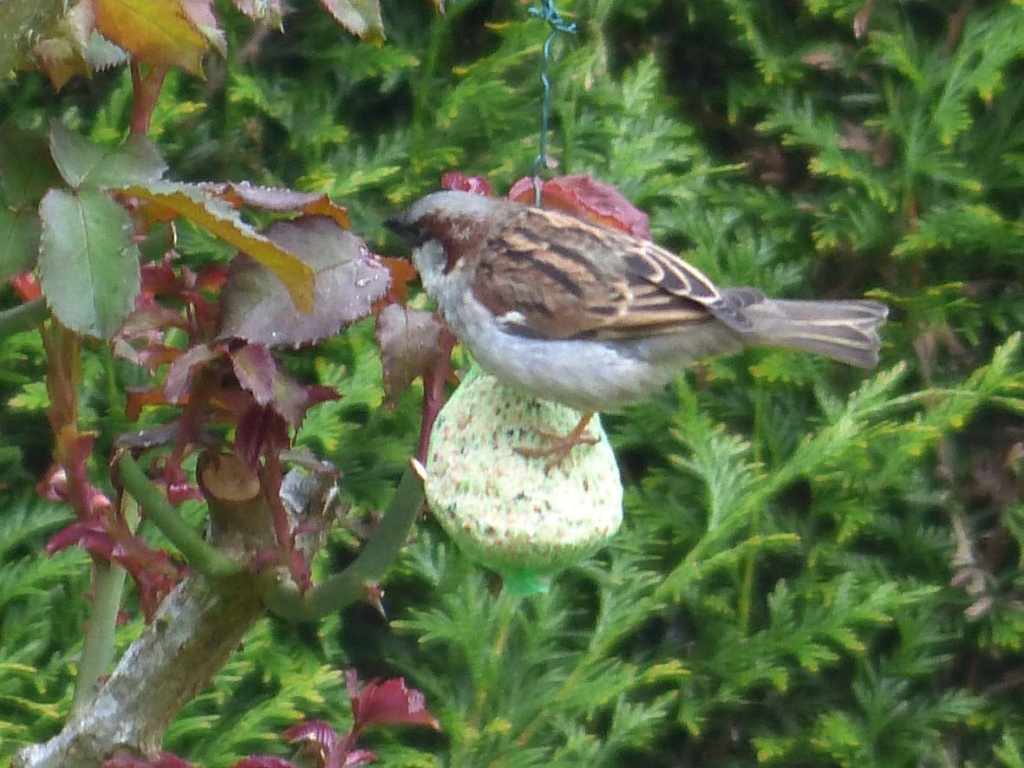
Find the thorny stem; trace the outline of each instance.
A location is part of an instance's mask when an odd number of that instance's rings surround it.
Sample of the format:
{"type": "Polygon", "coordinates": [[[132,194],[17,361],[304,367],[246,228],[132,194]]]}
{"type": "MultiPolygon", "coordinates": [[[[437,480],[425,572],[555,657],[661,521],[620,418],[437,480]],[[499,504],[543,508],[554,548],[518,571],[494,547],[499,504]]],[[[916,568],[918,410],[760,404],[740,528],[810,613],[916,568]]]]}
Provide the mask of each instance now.
{"type": "Polygon", "coordinates": [[[317,619],[366,597],[368,584],[380,578],[405,544],[411,527],[418,515],[424,496],[421,481],[412,469],[408,468],[401,479],[391,503],[377,527],[373,537],[363,548],[355,560],[346,569],[314,587],[304,595],[299,594],[294,584],[284,583],[275,584],[262,595],[268,609],[279,616],[294,621],[304,621],[317,619]]]}
{"type": "MultiPolygon", "coordinates": [[[[99,680],[107,674],[114,658],[115,629],[126,577],[126,570],[118,564],[93,558],[93,600],[79,664],[70,717],[80,712],[92,702],[99,688],[99,680]]],[[[134,530],[139,518],[138,507],[133,498],[122,494],[121,510],[129,529],[134,530]]]]}

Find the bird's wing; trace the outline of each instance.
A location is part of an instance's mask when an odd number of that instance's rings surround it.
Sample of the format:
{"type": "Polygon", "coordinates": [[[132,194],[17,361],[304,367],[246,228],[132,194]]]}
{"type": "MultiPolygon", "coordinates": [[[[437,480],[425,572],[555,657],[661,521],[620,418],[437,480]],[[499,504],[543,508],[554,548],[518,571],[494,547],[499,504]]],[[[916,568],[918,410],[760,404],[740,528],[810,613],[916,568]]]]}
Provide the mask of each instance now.
{"type": "Polygon", "coordinates": [[[648,241],[590,223],[557,211],[517,207],[505,222],[494,228],[482,246],[473,281],[474,294],[511,332],[543,338],[562,339],[579,337],[620,339],[679,331],[684,325],[716,319],[741,333],[751,327],[741,311],[744,305],[763,298],[757,291],[723,293],[703,274],[676,255],[648,241]]]}

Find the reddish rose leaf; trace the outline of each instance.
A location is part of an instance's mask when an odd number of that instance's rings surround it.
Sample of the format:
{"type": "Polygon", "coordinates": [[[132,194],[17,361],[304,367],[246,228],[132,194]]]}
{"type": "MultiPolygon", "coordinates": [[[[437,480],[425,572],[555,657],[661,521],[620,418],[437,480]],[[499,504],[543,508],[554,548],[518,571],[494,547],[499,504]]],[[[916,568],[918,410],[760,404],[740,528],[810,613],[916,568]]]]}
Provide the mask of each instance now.
{"type": "Polygon", "coordinates": [[[148,367],[152,373],[161,365],[172,363],[181,353],[180,349],[165,345],[166,333],[174,327],[189,331],[189,321],[179,309],[173,309],[159,305],[152,292],[144,290],[136,297],[135,307],[122,324],[114,338],[114,350],[115,354],[140,366],[148,367]]]}
{"type": "Polygon", "coordinates": [[[46,544],[45,549],[50,555],[76,544],[93,556],[121,565],[132,578],[136,584],[142,609],[147,621],[151,619],[164,596],[170,592],[181,578],[181,569],[173,563],[166,552],[154,549],[132,533],[121,519],[103,515],[71,524],[54,535],[46,544]]]}
{"type": "MultiPolygon", "coordinates": [[[[191,481],[191,474],[185,471],[180,464],[180,459],[175,460],[173,453],[166,461],[154,461],[150,475],[154,483],[163,486],[170,502],[175,506],[187,500],[204,500],[201,491],[191,481]]],[[[177,421],[166,426],[173,427],[173,440],[180,440],[181,422],[177,421]]]]}
{"type": "Polygon", "coordinates": [[[302,753],[312,759],[319,768],[357,768],[377,761],[377,756],[374,752],[363,749],[353,749],[355,732],[350,733],[346,740],[340,740],[334,729],[328,724],[322,721],[310,721],[288,729],[284,735],[290,743],[300,745],[302,753]]]}
{"type": "Polygon", "coordinates": [[[44,551],[51,555],[86,541],[90,542],[90,552],[98,549],[105,559],[109,559],[110,554],[113,550],[113,542],[106,530],[105,521],[98,519],[74,522],[53,534],[44,546],[44,551]]]}
{"type": "Polygon", "coordinates": [[[381,682],[377,679],[373,679],[360,691],[357,674],[353,668],[346,672],[346,682],[354,717],[353,732],[358,732],[367,727],[385,725],[424,725],[440,731],[440,724],[426,709],[424,696],[419,690],[407,688],[404,678],[392,678],[381,682]]]}
{"type": "Polygon", "coordinates": [[[220,337],[233,337],[265,344],[271,347],[312,343],[335,334],[345,325],[368,315],[378,299],[386,294],[391,274],[369,250],[363,241],[331,219],[321,216],[276,222],[265,233],[268,239],[297,256],[311,268],[314,274],[313,314],[296,316],[294,307],[280,283],[265,268],[245,257],[236,258],[231,265],[227,282],[223,290],[224,314],[220,337]]]}
{"type": "Polygon", "coordinates": [[[378,256],[379,260],[390,271],[390,287],[386,298],[381,300],[374,310],[378,312],[382,305],[398,302],[405,303],[409,297],[409,284],[418,278],[418,274],[409,259],[378,256]]]}
{"type": "Polygon", "coordinates": [[[346,756],[342,764],[343,768],[356,768],[376,762],[378,756],[374,752],[363,749],[350,751],[346,756]]]}
{"type": "Polygon", "coordinates": [[[232,768],[296,768],[295,764],[283,758],[266,755],[250,755],[240,760],[233,764],[232,768]]]}
{"type": "Polygon", "coordinates": [[[63,467],[53,462],[47,470],[43,477],[37,484],[35,488],[36,493],[42,498],[53,503],[67,503],[67,490],[66,473],[63,467]]]}
{"type": "Polygon", "coordinates": [[[289,443],[289,435],[286,421],[269,407],[260,406],[252,403],[251,407],[240,417],[235,433],[234,453],[246,466],[256,469],[259,465],[259,458],[267,450],[277,446],[287,447],[289,443]]]}
{"type": "Polygon", "coordinates": [[[432,364],[423,374],[424,394],[421,417],[420,435],[416,456],[422,462],[426,463],[430,436],[434,423],[444,403],[444,391],[446,382],[452,377],[451,358],[452,351],[456,343],[455,337],[446,326],[440,334],[438,344],[439,350],[432,364]]]}
{"type": "Polygon", "coordinates": [[[439,341],[443,325],[433,313],[394,304],[385,307],[378,315],[375,334],[381,349],[385,394],[385,408],[394,408],[398,398],[414,380],[430,369],[442,351],[439,341]]]}
{"type": "Polygon", "coordinates": [[[281,0],[267,0],[258,3],[254,0],[231,0],[237,9],[250,18],[276,28],[281,28],[282,16],[281,0]]]}
{"type": "Polygon", "coordinates": [[[333,203],[328,196],[325,194],[319,196],[308,204],[302,208],[302,213],[308,216],[324,216],[332,219],[340,226],[346,229],[351,229],[351,220],[345,207],[333,203]]]}
{"type": "Polygon", "coordinates": [[[141,267],[141,283],[143,292],[156,296],[178,296],[182,288],[182,281],[172,262],[174,257],[170,254],[165,254],[161,260],[148,262],[141,267]]]}
{"type": "Polygon", "coordinates": [[[224,33],[218,26],[218,21],[213,12],[212,4],[213,0],[180,0],[183,10],[193,24],[222,56],[226,54],[226,38],[224,33]]]}
{"type": "MultiPolygon", "coordinates": [[[[286,425],[297,429],[302,424],[308,409],[320,403],[337,399],[342,396],[333,388],[317,385],[307,385],[300,382],[279,368],[267,348],[261,345],[246,345],[230,352],[235,372],[241,385],[251,396],[228,406],[233,412],[244,414],[243,418],[253,419],[252,409],[269,408],[285,420],[286,425]],[[243,410],[236,411],[240,404],[243,410]]],[[[281,447],[288,447],[286,441],[281,447]]]]}
{"type": "Polygon", "coordinates": [[[275,411],[282,415],[291,426],[296,429],[300,427],[309,408],[321,403],[339,399],[342,395],[332,388],[318,385],[309,385],[303,384],[282,371],[278,370],[275,380],[275,398],[272,405],[275,411]]]}
{"type": "Polygon", "coordinates": [[[137,334],[134,339],[115,339],[113,349],[116,356],[148,369],[152,374],[161,366],[171,364],[181,356],[181,349],[164,345],[159,342],[163,334],[155,329],[149,332],[137,334]]]}
{"type": "Polygon", "coordinates": [[[235,374],[241,386],[252,393],[257,403],[262,406],[273,402],[275,394],[275,379],[278,373],[276,362],[268,348],[261,344],[244,344],[229,352],[235,374]]]}
{"type": "Polygon", "coordinates": [[[219,292],[227,280],[228,274],[228,270],[227,266],[219,264],[204,265],[195,278],[193,286],[195,290],[202,291],[219,292]]]}
{"type": "Polygon", "coordinates": [[[195,484],[184,482],[182,483],[167,484],[165,488],[168,499],[170,503],[176,506],[187,501],[204,501],[204,497],[200,489],[195,484]]]}
{"type": "Polygon", "coordinates": [[[336,731],[325,721],[313,720],[291,727],[284,732],[284,737],[289,743],[302,745],[303,751],[315,758],[319,766],[325,765],[329,757],[335,750],[339,741],[336,731]]]}
{"type": "Polygon", "coordinates": [[[295,305],[303,314],[313,310],[313,272],[304,261],[258,233],[228,204],[195,185],[166,182],[151,182],[127,187],[123,193],[144,200],[138,211],[150,221],[165,221],[180,215],[209,232],[222,241],[243,251],[270,269],[287,288],[295,305]]]}
{"type": "Polygon", "coordinates": [[[252,185],[247,182],[239,183],[209,183],[199,185],[204,189],[219,196],[236,207],[244,204],[250,207],[268,211],[326,216],[332,219],[344,229],[351,229],[351,221],[345,207],[333,203],[328,195],[323,193],[306,193],[284,188],[257,186],[252,185]]]}
{"type": "Polygon", "coordinates": [[[213,394],[209,403],[219,411],[218,418],[228,423],[237,423],[242,415],[246,413],[254,404],[253,396],[249,392],[239,389],[221,389],[213,394]]]}
{"type": "Polygon", "coordinates": [[[442,174],[441,185],[441,189],[452,191],[466,191],[485,196],[493,196],[493,187],[487,180],[480,177],[470,177],[458,171],[450,171],[442,174]]]}
{"type": "Polygon", "coordinates": [[[89,481],[87,463],[92,451],[93,435],[81,433],[70,427],[65,427],[59,432],[54,448],[54,455],[57,461],[49,470],[44,478],[37,487],[37,491],[45,498],[72,505],[79,519],[87,519],[103,513],[111,508],[111,502],[101,490],[92,485],[89,481]]]}
{"type": "Polygon", "coordinates": [[[155,303],[150,295],[140,294],[135,308],[122,325],[115,337],[122,338],[128,338],[154,331],[162,331],[171,328],[187,329],[188,324],[181,312],[155,303]]]}
{"type": "Polygon", "coordinates": [[[175,360],[168,371],[164,386],[164,391],[168,399],[172,402],[180,402],[188,392],[196,368],[204,365],[222,356],[226,350],[222,344],[212,347],[205,344],[197,344],[184,352],[175,360]]]}
{"type": "Polygon", "coordinates": [[[331,725],[321,720],[310,720],[298,725],[294,725],[285,732],[285,736],[291,743],[310,742],[322,746],[325,752],[331,752],[338,740],[338,734],[331,725]]]}
{"type": "MultiPolygon", "coordinates": [[[[561,210],[644,239],[651,239],[648,216],[633,205],[614,187],[585,175],[568,175],[542,182],[542,206],[561,210]]],[[[524,177],[515,183],[508,194],[509,199],[530,204],[534,204],[535,194],[532,177],[524,177]]]]}

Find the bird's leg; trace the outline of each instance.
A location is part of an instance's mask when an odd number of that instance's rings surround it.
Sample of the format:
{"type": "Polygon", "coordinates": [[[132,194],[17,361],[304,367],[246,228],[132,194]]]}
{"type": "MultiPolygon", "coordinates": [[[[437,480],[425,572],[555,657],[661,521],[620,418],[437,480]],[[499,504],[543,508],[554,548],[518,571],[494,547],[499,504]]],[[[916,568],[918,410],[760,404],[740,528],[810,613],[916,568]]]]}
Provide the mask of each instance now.
{"type": "Polygon", "coordinates": [[[575,427],[568,434],[562,435],[544,432],[539,432],[545,444],[536,448],[530,447],[519,447],[515,449],[520,455],[529,458],[548,458],[548,467],[558,465],[575,446],[586,444],[591,445],[596,444],[600,441],[598,437],[585,435],[587,429],[594,415],[593,410],[583,414],[575,427]]]}

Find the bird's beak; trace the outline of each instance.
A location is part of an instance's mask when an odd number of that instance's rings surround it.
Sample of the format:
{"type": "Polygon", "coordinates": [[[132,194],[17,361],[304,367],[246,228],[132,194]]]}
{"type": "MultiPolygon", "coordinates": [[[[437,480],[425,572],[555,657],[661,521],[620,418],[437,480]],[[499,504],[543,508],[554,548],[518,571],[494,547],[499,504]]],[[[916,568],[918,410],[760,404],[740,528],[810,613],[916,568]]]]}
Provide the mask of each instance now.
{"type": "Polygon", "coordinates": [[[400,213],[386,219],[384,223],[385,227],[399,236],[408,243],[413,248],[417,247],[423,243],[425,239],[424,234],[418,226],[408,220],[407,214],[400,213]]]}
{"type": "Polygon", "coordinates": [[[413,228],[409,224],[404,213],[399,213],[384,220],[384,226],[391,231],[405,239],[411,239],[414,233],[413,228]]]}

